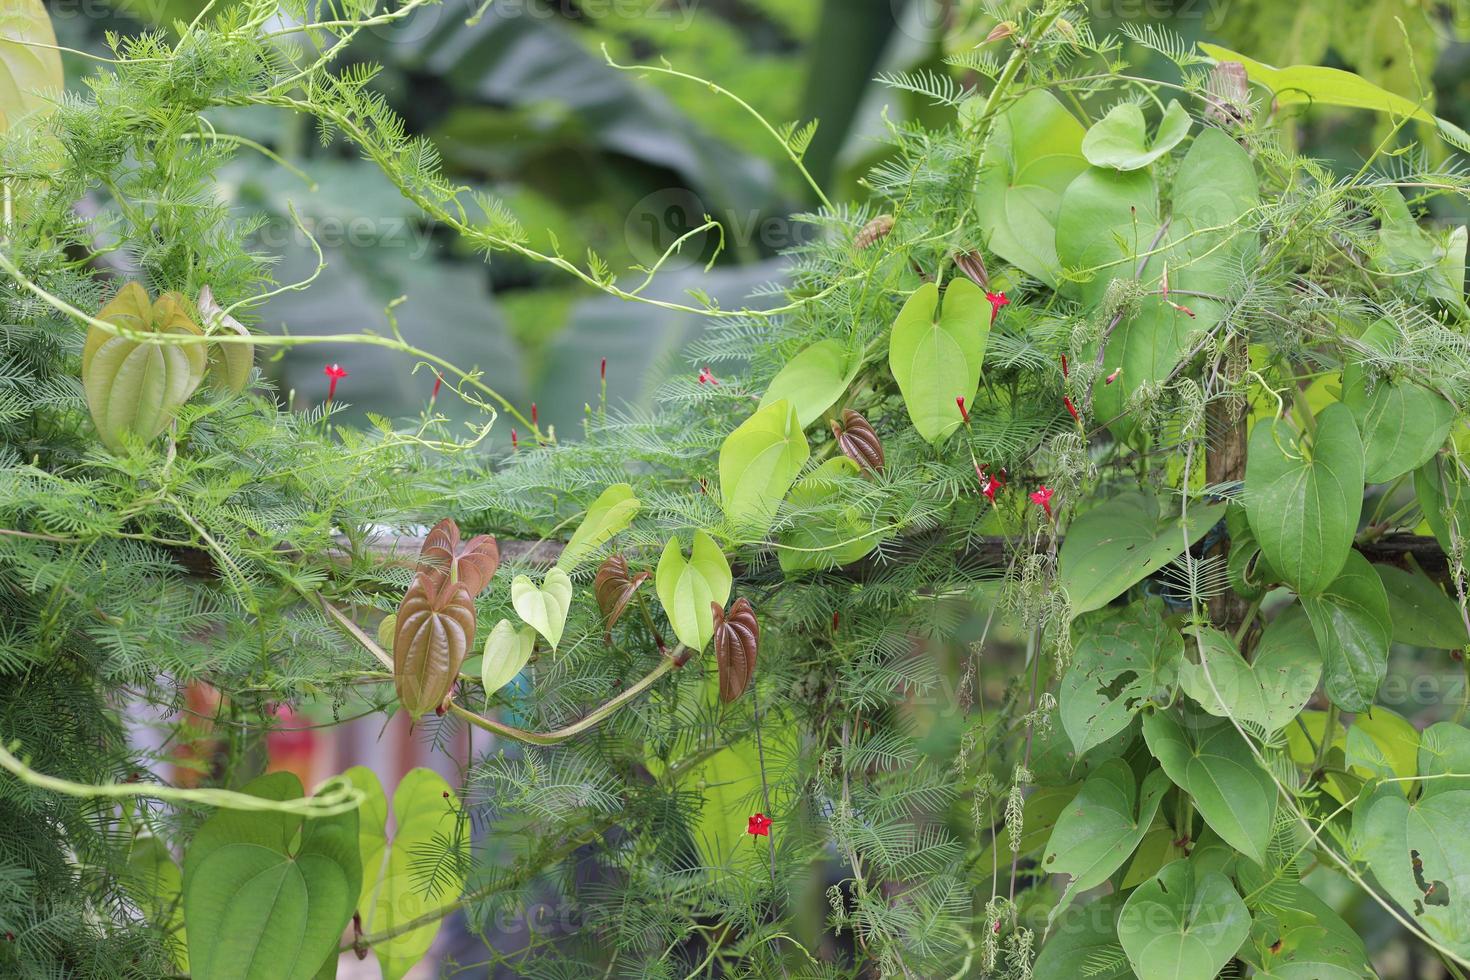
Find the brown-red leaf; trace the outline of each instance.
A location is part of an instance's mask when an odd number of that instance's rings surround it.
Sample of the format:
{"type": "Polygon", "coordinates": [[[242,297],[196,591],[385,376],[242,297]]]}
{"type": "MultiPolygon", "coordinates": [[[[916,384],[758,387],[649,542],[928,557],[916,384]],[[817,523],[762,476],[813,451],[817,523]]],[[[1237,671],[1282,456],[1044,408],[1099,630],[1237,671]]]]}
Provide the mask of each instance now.
{"type": "Polygon", "coordinates": [[[752,605],[742,596],[732,604],[728,614],[716,603],[711,603],[714,620],[714,647],[719,673],[719,684],[721,700],[728,702],[734,701],[745,691],[755,671],[759,640],[759,627],[752,605]]]}
{"type": "Polygon", "coordinates": [[[473,597],[465,582],[450,582],[441,572],[425,568],[415,577],[399,607],[395,628],[393,650],[395,687],[401,704],[415,717],[437,708],[446,701],[474,638],[476,617],[473,597]]]}
{"type": "Polygon", "coordinates": [[[846,455],[861,467],[873,473],[881,471],[884,465],[884,453],[881,441],[868,421],[860,414],[850,409],[844,409],[841,421],[832,420],[831,427],[839,446],[846,455]]]}
{"type": "Polygon", "coordinates": [[[650,578],[650,573],[646,571],[631,573],[626,560],[622,555],[614,554],[604,561],[599,568],[594,579],[594,591],[599,607],[603,614],[607,633],[605,638],[609,643],[611,631],[626,610],[640,586],[650,578]]]}
{"type": "Polygon", "coordinates": [[[427,536],[420,552],[421,574],[428,573],[434,580],[435,589],[441,588],[448,580],[466,584],[472,598],[479,595],[488,584],[499,564],[498,544],[492,535],[480,535],[461,545],[459,528],[454,520],[447,518],[438,523],[427,536]]]}

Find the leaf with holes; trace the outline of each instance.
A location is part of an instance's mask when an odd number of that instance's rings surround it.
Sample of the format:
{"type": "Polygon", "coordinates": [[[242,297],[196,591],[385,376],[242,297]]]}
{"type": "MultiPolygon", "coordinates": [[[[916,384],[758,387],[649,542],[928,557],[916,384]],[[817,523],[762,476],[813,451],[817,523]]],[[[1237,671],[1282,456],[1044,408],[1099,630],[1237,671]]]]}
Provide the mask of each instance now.
{"type": "Polygon", "coordinates": [[[747,688],[755,671],[759,645],[759,626],[752,605],[743,596],[734,602],[727,613],[716,603],[710,603],[714,626],[714,647],[719,673],[720,699],[727,702],[735,701],[747,688]]]}
{"type": "Polygon", "coordinates": [[[795,409],[800,425],[805,428],[817,420],[842,397],[861,364],[840,341],[829,339],[819,341],[795,355],[773,378],[759,404],[762,409],[781,400],[788,401],[795,409]]]}
{"type": "Polygon", "coordinates": [[[1273,732],[1285,727],[1300,713],[1316,690],[1322,671],[1321,659],[1310,623],[1299,607],[1292,606],[1265,628],[1252,660],[1247,663],[1229,636],[1210,628],[1199,629],[1199,662],[1184,661],[1179,674],[1183,690],[1212,715],[1247,721],[1273,732]]]}
{"type": "Polygon", "coordinates": [[[492,630],[483,649],[481,673],[482,684],[487,698],[513,681],[529,661],[534,650],[535,632],[530,626],[517,630],[509,620],[501,619],[492,630]]]}
{"type": "Polygon", "coordinates": [[[1463,958],[1470,955],[1470,838],[1464,831],[1470,824],[1470,790],[1456,789],[1424,795],[1411,803],[1396,784],[1381,784],[1356,807],[1352,825],[1354,853],[1362,855],[1379,885],[1404,909],[1415,924],[1463,958]]]}
{"type": "MultiPolygon", "coordinates": [[[[102,443],[113,451],[121,451],[127,433],[147,443],[163,431],[197,388],[206,370],[207,354],[203,344],[168,345],[113,335],[93,325],[88,331],[82,354],[82,379],[88,405],[102,443]]],[[[97,319],[138,334],[199,335],[203,333],[189,314],[187,305],[179,294],[167,293],[152,302],[141,285],[128,282],[98,314],[97,319]]]]}
{"type": "Polygon", "coordinates": [[[1102,608],[1134,585],[1166,566],[1199,540],[1224,516],[1226,504],[1190,507],[1187,516],[1160,517],[1156,498],[1142,493],[1122,493],[1081,514],[1069,526],[1058,557],[1057,585],[1066,590],[1072,611],[1078,614],[1102,608]]]}
{"type": "Polygon", "coordinates": [[[1117,612],[1097,613],[1078,622],[1072,661],[1060,687],[1060,716],[1065,729],[1079,755],[1102,743],[1125,728],[1136,713],[1148,704],[1162,705],[1171,702],[1183,647],[1182,637],[1164,623],[1157,605],[1139,602],[1117,612]]]}
{"type": "Polygon", "coordinates": [[[538,588],[527,575],[519,575],[512,581],[511,592],[512,604],[516,612],[525,623],[546,639],[552,650],[556,649],[562,636],[574,591],[572,582],[566,572],[557,566],[548,570],[538,588]]]}
{"type": "MultiPolygon", "coordinates": [[[[338,939],[352,915],[361,888],[362,870],[358,848],[358,812],[353,810],[331,816],[306,819],[298,814],[220,809],[202,825],[187,848],[183,878],[184,916],[187,930],[191,975],[202,980],[310,980],[329,956],[336,957],[338,939]]],[[[301,798],[301,784],[293,773],[272,773],[252,781],[243,791],[270,801],[301,798]]]]}
{"type": "Polygon", "coordinates": [[[1170,863],[1131,893],[1118,918],[1118,934],[1128,959],[1139,980],[1213,980],[1250,935],[1251,914],[1227,877],[1219,872],[1196,867],[1196,862],[1186,859],[1170,863]]]}
{"type": "Polygon", "coordinates": [[[1192,797],[1196,808],[1207,824],[1229,845],[1257,863],[1263,865],[1277,807],[1277,791],[1270,775],[1257,763],[1249,745],[1231,723],[1201,715],[1191,717],[1187,728],[1171,713],[1159,711],[1144,718],[1143,729],[1148,748],[1172,781],[1192,797]]]}
{"type": "Polygon", "coordinates": [[[840,420],[834,419],[831,423],[833,435],[844,455],[860,467],[873,474],[881,472],[885,462],[882,442],[865,417],[850,409],[845,409],[840,420]]]}
{"type": "Polygon", "coordinates": [[[609,486],[588,509],[585,517],[564,548],[557,562],[557,567],[566,570],[574,569],[579,562],[629,526],[640,508],[640,502],[629,484],[620,483],[609,486]]]}
{"type": "Polygon", "coordinates": [[[1392,638],[1392,622],[1387,594],[1382,581],[1367,560],[1359,552],[1351,551],[1340,573],[1320,595],[1302,597],[1301,603],[1311,622],[1324,662],[1324,690],[1331,700],[1346,711],[1363,711],[1370,707],[1376,693],[1386,674],[1389,649],[1392,638]]]}
{"type": "Polygon", "coordinates": [[[718,462],[722,505],[726,516],[742,533],[754,540],[764,536],[775,516],[776,510],[810,455],[810,448],[791,402],[780,400],[760,408],[730,433],[721,446],[718,462]]]}
{"type": "Polygon", "coordinates": [[[668,542],[657,566],[655,585],[662,606],[678,639],[691,651],[700,652],[711,641],[714,631],[712,604],[722,607],[728,602],[733,580],[727,559],[713,540],[704,531],[695,531],[690,559],[686,559],[677,536],[668,542]]]}
{"type": "Polygon", "coordinates": [[[1358,524],[1364,485],[1363,445],[1350,409],[1340,403],[1332,403],[1317,416],[1315,436],[1309,442],[1300,438],[1283,420],[1259,420],[1251,432],[1245,478],[1246,488],[1244,504],[1250,525],[1264,557],[1292,588],[1302,595],[1318,594],[1327,588],[1344,568],[1358,524]]]}
{"type": "Polygon", "coordinates": [[[1157,768],[1144,779],[1140,793],[1132,768],[1120,758],[1104,762],[1084,783],[1074,800],[1063,810],[1049,839],[1041,867],[1048,873],[1069,875],[1068,885],[1049,916],[1054,919],[1075,895],[1104,883],[1134,852],[1153,820],[1164,795],[1170,785],[1168,777],[1157,768]]]}
{"type": "Polygon", "coordinates": [[[942,308],[938,287],[933,283],[924,284],[910,296],[891,327],[889,365],[916,431],[928,442],[938,443],[963,423],[956,399],[963,398],[967,406],[974,403],[988,340],[990,308],[981,289],[967,279],[952,280],[944,294],[942,308]]]}

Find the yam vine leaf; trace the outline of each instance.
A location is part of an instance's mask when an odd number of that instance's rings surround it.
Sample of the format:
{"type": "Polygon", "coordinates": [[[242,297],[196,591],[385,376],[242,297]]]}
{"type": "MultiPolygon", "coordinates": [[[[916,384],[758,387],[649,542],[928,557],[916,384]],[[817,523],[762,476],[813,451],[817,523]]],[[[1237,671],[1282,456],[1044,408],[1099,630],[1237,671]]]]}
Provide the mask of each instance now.
{"type": "Polygon", "coordinates": [[[702,651],[714,635],[713,605],[723,608],[728,601],[733,581],[728,561],[714,541],[704,531],[695,531],[690,558],[685,558],[678,537],[671,538],[664,549],[656,570],[655,585],[662,606],[679,641],[694,652],[702,651]]]}
{"type": "Polygon", "coordinates": [[[583,520],[565,546],[557,562],[558,567],[564,570],[574,569],[580,562],[630,525],[640,508],[640,503],[631,486],[620,482],[605,489],[589,508],[583,520]]]}
{"type": "Polygon", "coordinates": [[[1073,660],[1061,684],[1060,711],[1062,723],[1079,756],[1106,741],[1128,726],[1135,715],[1147,705],[1166,705],[1172,701],[1184,645],[1178,633],[1164,623],[1156,604],[1139,602],[1117,611],[1098,613],[1078,622],[1073,660]]]}
{"type": "Polygon", "coordinates": [[[648,570],[632,573],[624,556],[616,554],[606,559],[599,568],[594,579],[594,593],[604,620],[607,642],[611,643],[611,632],[635,597],[638,589],[653,576],[648,570]]]}
{"type": "Polygon", "coordinates": [[[727,436],[720,449],[719,464],[721,500],[726,516],[742,535],[757,538],[762,537],[773,522],[777,508],[811,453],[794,405],[787,400],[777,400],[760,408],[727,436]]]}
{"type": "Polygon", "coordinates": [[[988,307],[981,289],[966,278],[951,281],[941,299],[938,287],[932,283],[923,284],[909,297],[890,330],[889,367],[903,397],[913,426],[926,441],[936,444],[962,425],[957,399],[973,405],[978,387],[990,328],[988,307]]]}
{"type": "Polygon", "coordinates": [[[754,674],[759,647],[759,625],[752,605],[745,597],[739,597],[726,612],[715,602],[710,603],[714,626],[714,647],[718,668],[721,701],[729,702],[738,699],[748,686],[754,674]]]}
{"type": "Polygon", "coordinates": [[[802,428],[810,426],[840,399],[851,383],[861,362],[853,357],[842,342],[832,338],[818,342],[796,354],[775,376],[761,398],[760,407],[764,408],[779,401],[788,401],[794,408],[802,428]]]}
{"type": "Polygon", "coordinates": [[[834,419],[831,423],[833,435],[842,451],[850,460],[870,473],[876,474],[883,470],[885,458],[882,442],[865,417],[850,409],[845,409],[840,420],[834,419]]]}

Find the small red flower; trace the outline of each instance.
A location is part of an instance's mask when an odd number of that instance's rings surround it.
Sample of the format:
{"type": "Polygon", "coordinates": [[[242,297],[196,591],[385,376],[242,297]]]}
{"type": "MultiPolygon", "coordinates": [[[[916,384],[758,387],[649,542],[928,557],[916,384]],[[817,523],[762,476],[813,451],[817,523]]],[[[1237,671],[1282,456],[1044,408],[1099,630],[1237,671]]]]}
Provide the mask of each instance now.
{"type": "Polygon", "coordinates": [[[1060,357],[1062,375],[1065,380],[1069,375],[1069,363],[1066,355],[1062,354],[1060,357]]]}
{"type": "Polygon", "coordinates": [[[769,831],[772,825],[773,820],[762,813],[756,813],[748,818],[747,833],[754,836],[769,836],[769,831]]]}
{"type": "Polygon", "coordinates": [[[963,396],[957,396],[956,401],[963,422],[968,426],[970,422],[970,416],[965,404],[965,400],[963,396]]]}
{"type": "Polygon", "coordinates": [[[1120,367],[1110,374],[1105,377],[1105,385],[1111,385],[1119,376],[1122,372],[1124,368],[1120,367]]]}
{"type": "Polygon", "coordinates": [[[607,358],[601,358],[600,371],[600,377],[602,381],[606,381],[607,362],[607,358]]]}
{"type": "Polygon", "coordinates": [[[533,426],[538,425],[538,409],[537,405],[534,401],[531,405],[531,422],[533,426]]]}
{"type": "Polygon", "coordinates": [[[511,441],[513,450],[518,449],[518,435],[516,429],[512,427],[511,432],[511,441]]]}
{"type": "Polygon", "coordinates": [[[998,491],[1004,487],[1005,483],[1003,478],[989,473],[976,464],[976,472],[979,479],[982,493],[993,505],[998,491]]]}
{"type": "Polygon", "coordinates": [[[1080,422],[1080,417],[1078,412],[1070,398],[1071,397],[1064,396],[1063,401],[1065,406],[1075,421],[1080,422]]]}
{"type": "Polygon", "coordinates": [[[436,401],[442,385],[442,376],[436,372],[435,377],[436,377],[431,396],[431,402],[436,401]]]}
{"type": "Polygon", "coordinates": [[[1029,499],[1034,503],[1042,507],[1049,519],[1053,517],[1051,506],[1051,501],[1054,491],[1043,484],[1037,490],[1029,494],[1029,499]]]}
{"type": "Polygon", "coordinates": [[[985,295],[987,300],[990,304],[992,309],[990,320],[991,324],[993,325],[1001,307],[1009,305],[1010,301],[1003,291],[997,292],[991,292],[987,291],[985,295]]]}
{"type": "Polygon", "coordinates": [[[698,383],[703,384],[708,383],[719,386],[719,382],[713,375],[710,368],[707,366],[700,369],[698,376],[698,383]]]}
{"type": "Polygon", "coordinates": [[[840,612],[834,611],[832,615],[832,630],[834,633],[839,629],[840,617],[840,612]]]}
{"type": "Polygon", "coordinates": [[[329,378],[329,389],[326,401],[330,402],[334,397],[337,384],[340,380],[348,376],[348,371],[336,363],[324,367],[323,373],[329,378]]]}

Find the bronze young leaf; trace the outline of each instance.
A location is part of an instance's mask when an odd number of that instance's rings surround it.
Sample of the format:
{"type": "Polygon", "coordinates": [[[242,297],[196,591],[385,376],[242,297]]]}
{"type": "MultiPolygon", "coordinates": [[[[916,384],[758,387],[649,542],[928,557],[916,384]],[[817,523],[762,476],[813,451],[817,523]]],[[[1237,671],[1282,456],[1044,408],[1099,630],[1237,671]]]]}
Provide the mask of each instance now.
{"type": "Polygon", "coordinates": [[[860,466],[872,473],[880,472],[884,465],[884,454],[881,441],[868,421],[860,414],[850,409],[844,409],[841,421],[833,420],[830,425],[838,443],[844,454],[860,466]]]}
{"type": "Polygon", "coordinates": [[[594,579],[594,591],[599,607],[603,614],[606,630],[605,641],[610,643],[612,630],[634,597],[639,587],[652,576],[646,571],[632,574],[624,557],[615,553],[602,563],[594,579]]]}
{"type": "Polygon", "coordinates": [[[401,705],[415,716],[440,707],[449,696],[474,637],[476,622],[474,598],[485,588],[499,564],[498,549],[494,538],[480,535],[461,547],[459,529],[452,519],[444,519],[430,532],[420,552],[420,567],[399,608],[394,633],[393,649],[395,684],[401,705]]]}
{"type": "Polygon", "coordinates": [[[759,627],[752,605],[742,596],[732,604],[727,615],[716,602],[711,604],[714,618],[714,646],[719,673],[720,696],[723,701],[730,702],[738,698],[747,687],[755,671],[759,640],[759,627]]]}
{"type": "Polygon", "coordinates": [[[493,536],[480,535],[461,545],[459,528],[454,520],[447,518],[440,521],[426,538],[420,554],[421,574],[428,572],[448,580],[460,582],[466,586],[472,598],[483,592],[499,565],[498,545],[493,536]]]}

